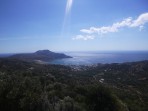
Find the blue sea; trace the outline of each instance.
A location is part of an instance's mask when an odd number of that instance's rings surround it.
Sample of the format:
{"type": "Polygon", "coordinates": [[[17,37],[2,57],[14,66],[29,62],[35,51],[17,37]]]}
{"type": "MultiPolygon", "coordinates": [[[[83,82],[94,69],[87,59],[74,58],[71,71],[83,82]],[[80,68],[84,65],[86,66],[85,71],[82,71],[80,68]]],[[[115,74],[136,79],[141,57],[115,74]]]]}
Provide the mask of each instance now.
{"type": "Polygon", "coordinates": [[[148,51],[116,51],[96,52],[98,51],[92,52],[93,51],[89,52],[65,52],[65,54],[70,56],[74,58],[69,58],[54,60],[50,62],[47,63],[52,64],[69,65],[94,65],[100,63],[104,63],[102,64],[109,63],[116,63],[133,62],[147,60],[148,60],[148,51]]]}
{"type": "Polygon", "coordinates": [[[14,54],[12,53],[9,53],[5,54],[0,54],[0,58],[3,58],[8,57],[14,54]]]}
{"type": "MultiPolygon", "coordinates": [[[[111,63],[116,63],[133,62],[147,60],[148,60],[148,51],[90,51],[88,52],[65,52],[63,53],[72,57],[72,58],[59,59],[51,61],[45,61],[49,64],[53,64],[66,65],[95,65],[99,63],[104,63],[102,64],[111,63]]],[[[0,54],[0,58],[7,57],[12,55],[14,54],[0,54]]]]}

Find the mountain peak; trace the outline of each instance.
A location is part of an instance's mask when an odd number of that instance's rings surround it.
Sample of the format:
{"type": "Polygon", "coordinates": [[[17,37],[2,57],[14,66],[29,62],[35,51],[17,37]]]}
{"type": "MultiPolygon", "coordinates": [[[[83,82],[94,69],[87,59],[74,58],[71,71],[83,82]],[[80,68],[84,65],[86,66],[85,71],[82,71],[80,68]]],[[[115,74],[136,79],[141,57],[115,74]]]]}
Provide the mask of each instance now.
{"type": "Polygon", "coordinates": [[[45,49],[47,50],[39,50],[34,53],[39,54],[43,54],[44,55],[53,53],[55,52],[50,52],[52,51],[45,49]]]}

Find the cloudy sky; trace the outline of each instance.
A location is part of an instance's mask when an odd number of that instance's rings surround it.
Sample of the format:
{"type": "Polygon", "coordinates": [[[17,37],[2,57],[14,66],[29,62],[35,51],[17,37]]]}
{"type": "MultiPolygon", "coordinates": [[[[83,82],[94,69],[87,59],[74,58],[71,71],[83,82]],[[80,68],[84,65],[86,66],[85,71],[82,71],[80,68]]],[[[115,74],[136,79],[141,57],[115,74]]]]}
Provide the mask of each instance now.
{"type": "Polygon", "coordinates": [[[148,0],[0,0],[0,53],[26,52],[32,52],[38,50],[44,49],[48,49],[54,51],[84,51],[123,50],[148,50],[148,0]]]}

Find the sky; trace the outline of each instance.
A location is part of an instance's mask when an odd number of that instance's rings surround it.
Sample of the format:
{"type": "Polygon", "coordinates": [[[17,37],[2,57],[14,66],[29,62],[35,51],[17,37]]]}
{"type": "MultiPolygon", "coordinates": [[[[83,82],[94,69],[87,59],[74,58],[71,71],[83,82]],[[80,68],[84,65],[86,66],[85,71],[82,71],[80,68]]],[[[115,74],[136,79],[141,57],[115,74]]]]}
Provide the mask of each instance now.
{"type": "Polygon", "coordinates": [[[136,51],[143,50],[148,50],[148,0],[0,0],[0,53],[8,53],[29,52],[33,52],[39,50],[48,49],[52,51],[62,52],[63,51],[119,51],[132,50],[136,51]]]}

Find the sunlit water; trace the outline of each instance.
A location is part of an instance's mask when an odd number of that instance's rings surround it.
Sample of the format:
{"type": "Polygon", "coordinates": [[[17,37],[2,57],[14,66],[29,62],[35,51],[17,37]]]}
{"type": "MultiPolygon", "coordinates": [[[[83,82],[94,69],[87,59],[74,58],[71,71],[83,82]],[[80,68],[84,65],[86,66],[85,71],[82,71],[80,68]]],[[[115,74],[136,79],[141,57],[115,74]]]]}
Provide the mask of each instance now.
{"type": "Polygon", "coordinates": [[[146,60],[148,60],[148,51],[143,51],[135,52],[137,51],[134,51],[130,52],[66,52],[65,54],[70,56],[74,58],[69,58],[54,60],[50,62],[49,63],[49,64],[53,64],[68,65],[92,65],[100,63],[115,63],[132,62],[146,60]]]}
{"type": "MultiPolygon", "coordinates": [[[[69,65],[94,65],[100,63],[117,63],[132,62],[139,61],[148,60],[148,51],[138,51],[124,52],[126,51],[122,52],[117,51],[119,52],[114,52],[108,51],[110,52],[105,51],[107,52],[63,52],[67,55],[71,56],[73,58],[68,58],[55,60],[48,62],[50,61],[46,61],[46,63],[52,64],[69,65]]],[[[0,58],[4,57],[8,57],[14,54],[0,54],[0,58]]]]}

